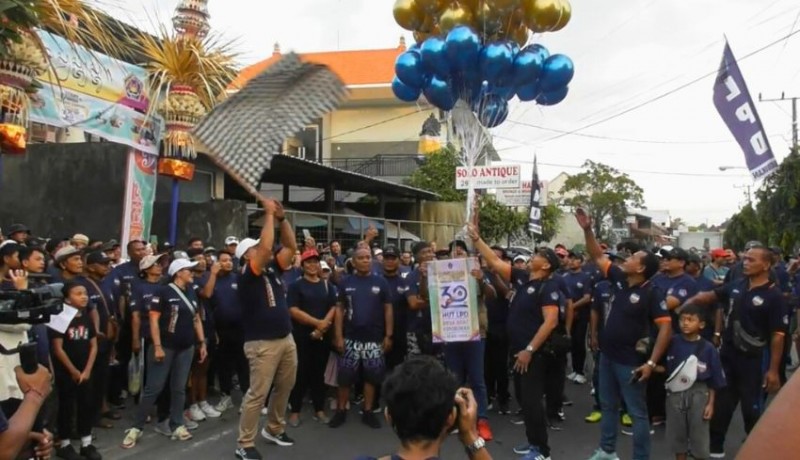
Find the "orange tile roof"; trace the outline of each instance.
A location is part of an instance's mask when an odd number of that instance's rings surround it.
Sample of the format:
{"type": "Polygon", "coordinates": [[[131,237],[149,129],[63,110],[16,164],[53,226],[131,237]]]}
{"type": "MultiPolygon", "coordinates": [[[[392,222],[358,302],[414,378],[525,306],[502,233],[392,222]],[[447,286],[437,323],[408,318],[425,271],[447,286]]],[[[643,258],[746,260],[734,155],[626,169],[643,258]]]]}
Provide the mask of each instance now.
{"type": "MultiPolygon", "coordinates": [[[[337,51],[309,53],[299,53],[302,60],[326,65],[339,76],[347,86],[377,84],[390,84],[394,76],[394,64],[397,56],[406,50],[404,40],[401,40],[399,47],[390,49],[337,51]]],[[[251,79],[258,75],[282,57],[279,46],[275,44],[275,50],[271,57],[243,69],[232,83],[228,86],[229,90],[239,90],[251,79]]]]}

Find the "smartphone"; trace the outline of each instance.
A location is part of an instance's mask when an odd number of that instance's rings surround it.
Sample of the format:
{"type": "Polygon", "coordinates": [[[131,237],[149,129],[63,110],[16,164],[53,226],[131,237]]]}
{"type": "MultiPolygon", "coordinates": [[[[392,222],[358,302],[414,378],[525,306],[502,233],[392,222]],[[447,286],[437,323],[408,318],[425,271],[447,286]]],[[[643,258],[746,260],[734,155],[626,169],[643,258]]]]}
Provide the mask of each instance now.
{"type": "Polygon", "coordinates": [[[310,231],[307,229],[303,229],[302,232],[306,240],[310,239],[311,237],[310,231]]]}

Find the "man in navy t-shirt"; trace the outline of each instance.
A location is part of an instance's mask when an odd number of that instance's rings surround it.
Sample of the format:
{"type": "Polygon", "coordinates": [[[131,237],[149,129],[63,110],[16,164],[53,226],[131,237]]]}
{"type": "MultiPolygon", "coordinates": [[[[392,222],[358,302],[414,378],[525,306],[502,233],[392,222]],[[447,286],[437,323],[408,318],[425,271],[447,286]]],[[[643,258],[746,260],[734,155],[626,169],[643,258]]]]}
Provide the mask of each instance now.
{"type": "Polygon", "coordinates": [[[572,348],[571,352],[573,372],[568,375],[567,379],[578,384],[583,384],[587,382],[584,373],[586,357],[586,338],[590,315],[592,284],[591,276],[583,268],[584,257],[581,253],[570,252],[568,260],[568,270],[563,276],[568,289],[569,298],[572,302],[572,323],[567,333],[572,337],[572,348]]]}
{"type": "Polygon", "coordinates": [[[349,400],[350,390],[362,371],[364,379],[364,402],[362,422],[372,428],[380,428],[381,422],[373,412],[374,404],[375,388],[382,383],[385,371],[385,353],[392,348],[393,328],[393,316],[390,289],[386,279],[372,273],[372,258],[370,249],[361,247],[354,252],[353,262],[356,273],[343,279],[339,287],[339,303],[336,315],[334,345],[340,355],[338,361],[338,409],[328,425],[332,428],[337,428],[346,422],[346,407],[349,400]]]}
{"type": "Polygon", "coordinates": [[[600,332],[599,345],[601,350],[599,391],[602,412],[600,445],[590,460],[607,460],[616,459],[616,442],[620,394],[624,400],[629,414],[633,421],[633,459],[650,459],[650,432],[645,391],[647,382],[658,362],[666,352],[671,336],[671,321],[662,294],[649,280],[659,271],[659,259],[654,253],[639,250],[619,265],[612,265],[601,249],[593,233],[591,219],[582,208],[576,211],[576,219],[584,232],[587,251],[609,281],[612,295],[604,326],[600,332]],[[658,333],[653,347],[640,346],[644,339],[652,341],[652,328],[657,328],[658,333]]]}
{"type": "Polygon", "coordinates": [[[708,306],[718,301],[727,306],[727,310],[720,354],[728,385],[717,393],[711,427],[711,454],[724,456],[724,442],[736,406],[740,401],[745,430],[748,434],[757,422],[764,408],[764,390],[774,394],[780,387],[779,367],[782,358],[785,335],[788,325],[788,318],[783,294],[778,286],[771,280],[772,254],[768,248],[758,245],[750,247],[743,257],[742,270],[743,278],[738,278],[709,292],[702,292],[686,302],[708,306]],[[765,356],[769,356],[768,369],[764,372],[765,356]]]}
{"type": "Polygon", "coordinates": [[[408,305],[406,342],[407,348],[407,356],[414,356],[423,354],[434,355],[442,348],[435,346],[432,342],[432,331],[428,289],[427,270],[428,263],[434,260],[435,255],[432,245],[427,242],[418,242],[413,247],[414,257],[418,265],[413,271],[406,276],[407,289],[406,296],[408,305]]]}
{"type": "Polygon", "coordinates": [[[242,259],[242,273],[239,278],[238,287],[239,300],[242,310],[242,325],[245,354],[250,364],[250,387],[243,400],[239,429],[238,446],[234,454],[241,460],[261,460],[261,456],[254,446],[261,410],[272,386],[272,394],[267,423],[261,434],[268,442],[282,446],[291,446],[295,442],[285,433],[285,417],[290,393],[295,383],[298,362],[295,342],[291,334],[292,327],[286,299],[284,284],[281,279],[282,272],[289,268],[297,247],[294,228],[285,219],[284,209],[277,201],[263,198],[261,202],[265,212],[265,219],[260,241],[244,240],[237,247],[237,257],[242,259]],[[276,219],[280,224],[281,249],[274,253],[276,219]]]}

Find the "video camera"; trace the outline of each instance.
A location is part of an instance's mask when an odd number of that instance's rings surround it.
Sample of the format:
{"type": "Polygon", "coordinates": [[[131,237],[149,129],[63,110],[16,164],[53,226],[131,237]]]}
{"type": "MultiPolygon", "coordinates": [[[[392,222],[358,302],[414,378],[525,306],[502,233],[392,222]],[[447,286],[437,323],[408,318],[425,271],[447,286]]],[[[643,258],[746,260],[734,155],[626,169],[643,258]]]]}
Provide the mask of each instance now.
{"type": "MultiPolygon", "coordinates": [[[[20,291],[0,290],[0,324],[14,325],[19,324],[41,324],[49,322],[52,315],[59,315],[63,309],[63,296],[62,292],[63,284],[48,284],[42,286],[20,291]]],[[[16,348],[9,350],[0,345],[0,354],[9,355],[19,353],[21,366],[26,373],[30,374],[35,373],[38,367],[35,342],[23,343],[16,348]]]]}

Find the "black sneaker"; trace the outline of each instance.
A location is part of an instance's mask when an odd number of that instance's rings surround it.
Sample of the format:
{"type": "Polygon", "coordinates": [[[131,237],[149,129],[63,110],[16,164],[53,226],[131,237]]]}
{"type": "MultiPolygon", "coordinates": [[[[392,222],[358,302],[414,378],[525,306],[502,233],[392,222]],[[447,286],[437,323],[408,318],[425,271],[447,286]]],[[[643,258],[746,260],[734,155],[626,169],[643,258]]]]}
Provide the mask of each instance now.
{"type": "Polygon", "coordinates": [[[80,455],[87,460],[102,460],[102,456],[97,450],[95,446],[90,444],[89,446],[83,447],[80,450],[80,455]]]}
{"type": "Polygon", "coordinates": [[[341,426],[346,422],[346,418],[347,414],[346,411],[341,411],[337,410],[334,415],[331,419],[328,425],[331,428],[337,428],[341,426]]]}
{"type": "Polygon", "coordinates": [[[502,415],[506,415],[510,413],[509,405],[508,401],[499,401],[498,404],[497,412],[502,415]]]}
{"type": "Polygon", "coordinates": [[[235,457],[241,460],[262,460],[262,456],[255,447],[250,447],[244,448],[240,447],[235,450],[235,457]]]}
{"type": "Polygon", "coordinates": [[[263,428],[261,433],[264,438],[270,443],[275,444],[282,447],[288,447],[294,445],[294,440],[288,436],[285,432],[275,435],[271,434],[266,428],[263,428]]]}
{"type": "Polygon", "coordinates": [[[565,396],[562,399],[562,405],[568,407],[573,406],[574,402],[569,399],[565,396]]]}
{"type": "Polygon", "coordinates": [[[563,426],[561,421],[557,419],[553,418],[549,418],[548,423],[548,428],[553,431],[563,431],[563,426]]]}
{"type": "Polygon", "coordinates": [[[380,429],[382,425],[376,414],[370,411],[366,411],[362,416],[362,422],[371,428],[376,429],[380,429]]]}
{"type": "Polygon", "coordinates": [[[71,444],[67,446],[56,449],[56,456],[64,460],[85,460],[74,448],[71,444]]]}

